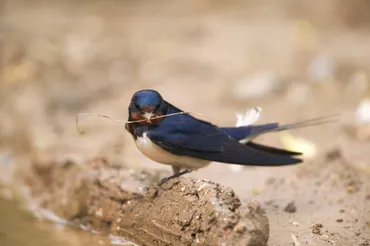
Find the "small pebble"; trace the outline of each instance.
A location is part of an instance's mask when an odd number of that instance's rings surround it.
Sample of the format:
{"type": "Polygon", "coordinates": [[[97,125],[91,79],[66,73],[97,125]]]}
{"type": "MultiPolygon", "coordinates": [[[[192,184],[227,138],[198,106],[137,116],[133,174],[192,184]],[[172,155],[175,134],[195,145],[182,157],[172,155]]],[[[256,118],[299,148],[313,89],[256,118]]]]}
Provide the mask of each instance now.
{"type": "Polygon", "coordinates": [[[284,209],[285,212],[291,213],[295,213],[297,209],[296,210],[296,206],[294,202],[290,202],[284,209]]]}
{"type": "Polygon", "coordinates": [[[326,154],[326,157],[328,161],[331,161],[339,159],[342,155],[342,154],[341,150],[336,148],[337,149],[334,149],[330,151],[326,154]]]}
{"type": "Polygon", "coordinates": [[[323,225],[321,224],[315,224],[312,228],[312,233],[315,234],[321,235],[321,228],[323,228],[323,225]]]}
{"type": "Polygon", "coordinates": [[[238,225],[235,229],[236,232],[239,233],[244,233],[247,229],[248,228],[244,225],[238,225]]]}
{"type": "Polygon", "coordinates": [[[343,219],[337,219],[336,222],[341,223],[343,222],[343,219]]]}
{"type": "Polygon", "coordinates": [[[360,246],[370,246],[370,241],[366,240],[368,241],[363,242],[365,243],[360,244],[360,246]]]}

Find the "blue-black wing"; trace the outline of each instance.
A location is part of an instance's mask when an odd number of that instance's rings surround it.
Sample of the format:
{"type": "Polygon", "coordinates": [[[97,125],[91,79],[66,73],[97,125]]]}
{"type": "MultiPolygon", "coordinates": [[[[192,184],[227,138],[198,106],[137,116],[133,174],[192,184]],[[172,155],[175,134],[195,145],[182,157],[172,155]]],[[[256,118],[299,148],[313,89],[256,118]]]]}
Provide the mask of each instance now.
{"type": "Polygon", "coordinates": [[[302,162],[303,160],[289,156],[273,153],[241,144],[237,141],[215,126],[198,120],[188,115],[178,115],[180,116],[169,117],[163,120],[159,127],[153,128],[149,131],[148,136],[154,143],[163,149],[173,154],[183,156],[188,156],[211,161],[244,165],[277,166],[294,164],[302,162]]]}

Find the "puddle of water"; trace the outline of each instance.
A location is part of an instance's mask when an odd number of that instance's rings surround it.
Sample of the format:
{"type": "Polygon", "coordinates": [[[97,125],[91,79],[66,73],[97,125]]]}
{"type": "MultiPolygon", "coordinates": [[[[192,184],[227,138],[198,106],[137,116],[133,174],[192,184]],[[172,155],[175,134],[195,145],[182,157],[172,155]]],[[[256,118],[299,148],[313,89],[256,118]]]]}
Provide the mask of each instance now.
{"type": "MultiPolygon", "coordinates": [[[[32,206],[27,208],[39,213],[45,217],[59,223],[55,223],[48,221],[41,221],[37,219],[28,211],[21,209],[21,205],[13,200],[13,191],[6,187],[11,186],[12,169],[14,165],[14,160],[10,154],[0,151],[0,246],[66,246],[84,246],[113,245],[136,245],[120,237],[111,235],[104,235],[90,232],[85,230],[73,228],[65,224],[63,220],[57,217],[50,211],[32,208],[32,206]]],[[[29,197],[29,205],[32,205],[32,201],[29,197]]]]}
{"type": "MultiPolygon", "coordinates": [[[[112,245],[116,243],[106,235],[98,235],[89,233],[85,231],[73,229],[66,226],[53,224],[49,222],[38,221],[26,211],[21,210],[15,202],[5,200],[0,198],[0,245],[3,246],[63,246],[67,245],[72,246],[83,246],[87,245],[91,246],[104,245],[112,245]]],[[[123,245],[134,245],[132,244],[120,244],[123,245]]]]}

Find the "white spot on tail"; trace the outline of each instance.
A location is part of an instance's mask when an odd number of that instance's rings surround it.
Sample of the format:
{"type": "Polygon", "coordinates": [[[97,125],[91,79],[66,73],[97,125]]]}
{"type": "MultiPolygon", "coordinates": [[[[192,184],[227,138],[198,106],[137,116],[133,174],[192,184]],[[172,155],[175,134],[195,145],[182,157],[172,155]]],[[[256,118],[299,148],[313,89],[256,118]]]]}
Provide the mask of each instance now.
{"type": "Polygon", "coordinates": [[[254,107],[254,108],[247,110],[244,114],[240,113],[236,113],[237,120],[236,125],[236,127],[245,126],[251,125],[259,119],[261,114],[262,108],[258,107],[254,107]]]}
{"type": "MultiPolygon", "coordinates": [[[[251,125],[257,121],[260,117],[262,109],[261,107],[254,107],[254,108],[247,110],[244,114],[242,113],[236,113],[237,121],[235,126],[238,127],[247,126],[251,125]]],[[[230,170],[234,172],[240,172],[243,168],[243,166],[242,165],[238,165],[232,164],[234,165],[229,165],[230,170]]],[[[247,143],[250,140],[248,139],[243,139],[239,141],[239,142],[243,144],[247,143]]]]}

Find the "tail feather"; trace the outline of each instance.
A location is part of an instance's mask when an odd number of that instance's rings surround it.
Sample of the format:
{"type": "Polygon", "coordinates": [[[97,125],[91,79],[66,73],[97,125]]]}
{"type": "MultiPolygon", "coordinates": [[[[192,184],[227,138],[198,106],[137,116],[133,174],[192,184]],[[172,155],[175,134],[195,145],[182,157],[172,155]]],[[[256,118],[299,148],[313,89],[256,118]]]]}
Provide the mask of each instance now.
{"type": "Polygon", "coordinates": [[[258,150],[273,154],[280,155],[289,156],[293,156],[302,155],[302,153],[300,152],[295,152],[286,150],[273,147],[268,146],[255,143],[250,141],[251,142],[246,143],[245,145],[258,150]]]}
{"type": "Polygon", "coordinates": [[[231,137],[239,141],[243,144],[246,144],[256,137],[266,133],[282,131],[292,129],[296,129],[313,126],[320,125],[328,123],[336,122],[339,120],[337,119],[338,115],[336,113],[335,115],[331,115],[323,117],[320,117],[298,122],[290,124],[280,125],[277,123],[270,123],[259,125],[252,125],[240,127],[228,127],[220,128],[227,134],[231,137]]]}
{"type": "Polygon", "coordinates": [[[279,126],[272,131],[280,131],[290,129],[295,129],[313,126],[336,122],[338,121],[337,117],[340,116],[337,114],[333,114],[333,115],[315,118],[307,120],[294,123],[290,124],[287,124],[279,126]]]}

